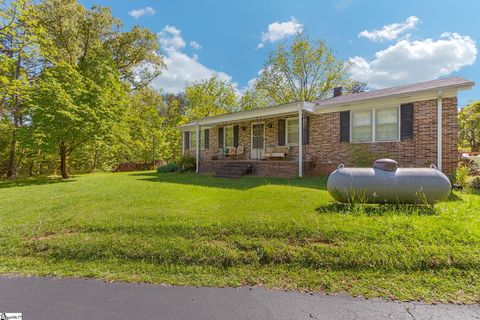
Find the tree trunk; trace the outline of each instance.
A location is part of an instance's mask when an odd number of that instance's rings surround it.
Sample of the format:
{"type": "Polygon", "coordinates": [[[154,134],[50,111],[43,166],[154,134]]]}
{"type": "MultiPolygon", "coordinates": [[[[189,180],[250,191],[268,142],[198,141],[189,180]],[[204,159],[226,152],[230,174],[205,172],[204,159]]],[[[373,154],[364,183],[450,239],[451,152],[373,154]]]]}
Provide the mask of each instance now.
{"type": "Polygon", "coordinates": [[[480,148],[480,146],[476,144],[472,144],[474,145],[471,145],[471,152],[479,152],[480,148]]]}
{"type": "MultiPolygon", "coordinates": [[[[14,104],[12,109],[13,121],[13,128],[10,146],[9,158],[8,162],[7,173],[7,178],[11,179],[16,177],[17,169],[15,158],[16,152],[17,140],[16,133],[17,135],[17,130],[20,125],[21,121],[20,114],[20,100],[18,94],[14,94],[13,97],[14,104]]],[[[15,80],[18,80],[20,77],[21,66],[22,62],[21,55],[18,55],[16,65],[15,75],[14,76],[15,80]]]]}
{"type": "Polygon", "coordinates": [[[60,157],[60,165],[61,175],[63,179],[67,179],[69,178],[68,171],[68,166],[67,161],[68,155],[67,148],[65,142],[61,141],[63,142],[60,142],[60,153],[59,151],[60,157]]]}
{"type": "Polygon", "coordinates": [[[98,163],[99,153],[98,149],[96,148],[95,147],[94,157],[93,168],[93,172],[96,172],[98,163]]]}

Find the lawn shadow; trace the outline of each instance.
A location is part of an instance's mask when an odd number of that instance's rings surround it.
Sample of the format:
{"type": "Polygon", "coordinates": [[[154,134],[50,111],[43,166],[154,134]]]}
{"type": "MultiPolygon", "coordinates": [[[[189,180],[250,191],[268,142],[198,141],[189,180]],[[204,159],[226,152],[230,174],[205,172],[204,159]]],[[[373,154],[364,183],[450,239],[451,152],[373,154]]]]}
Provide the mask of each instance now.
{"type": "Polygon", "coordinates": [[[417,215],[436,215],[437,211],[434,207],[427,205],[403,204],[369,204],[335,203],[329,203],[315,209],[317,213],[324,214],[331,214],[335,213],[355,215],[362,214],[374,216],[382,216],[388,214],[417,215]]]}
{"type": "Polygon", "coordinates": [[[170,183],[201,186],[219,188],[244,190],[266,185],[279,185],[301,187],[322,190],[326,190],[326,185],[327,177],[318,177],[292,178],[279,178],[269,177],[245,176],[239,179],[222,178],[206,175],[201,175],[193,173],[163,173],[159,174],[156,172],[149,171],[151,172],[133,173],[130,175],[135,176],[144,181],[170,183]]]}
{"type": "Polygon", "coordinates": [[[66,183],[75,181],[74,179],[70,179],[66,180],[58,177],[33,177],[31,178],[18,179],[10,180],[0,180],[0,189],[18,187],[24,187],[42,185],[62,183],[66,183]]]}

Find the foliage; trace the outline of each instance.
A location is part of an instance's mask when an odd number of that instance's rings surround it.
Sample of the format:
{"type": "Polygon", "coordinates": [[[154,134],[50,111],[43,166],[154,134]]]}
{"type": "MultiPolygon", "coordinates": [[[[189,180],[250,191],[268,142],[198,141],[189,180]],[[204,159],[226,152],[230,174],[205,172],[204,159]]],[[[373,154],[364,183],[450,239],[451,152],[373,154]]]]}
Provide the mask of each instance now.
{"type": "Polygon", "coordinates": [[[384,152],[379,152],[375,150],[372,150],[370,144],[352,143],[348,145],[349,151],[348,149],[349,154],[348,159],[350,159],[351,164],[357,167],[372,167],[375,160],[382,158],[388,157],[388,154],[384,152]]]}
{"type": "Polygon", "coordinates": [[[179,159],[177,165],[181,168],[183,172],[194,172],[196,168],[196,161],[195,157],[188,155],[182,155],[179,159]]]}
{"type": "Polygon", "coordinates": [[[332,89],[342,83],[345,79],[345,75],[348,69],[348,65],[334,56],[332,52],[323,41],[312,42],[304,33],[297,34],[290,46],[285,43],[278,46],[274,52],[270,54],[261,73],[260,77],[256,83],[256,90],[264,90],[273,101],[277,104],[284,104],[297,101],[313,101],[324,98],[331,93],[332,89]]]}
{"type": "Polygon", "coordinates": [[[480,290],[480,195],[454,192],[450,201],[437,204],[434,209],[409,206],[344,206],[333,203],[326,189],[326,179],[321,177],[294,179],[247,177],[235,180],[188,174],[159,174],[155,172],[79,175],[69,180],[49,179],[45,178],[0,182],[0,218],[2,225],[0,272],[39,275],[90,277],[112,280],[138,281],[184,285],[221,286],[261,285],[271,288],[283,288],[332,293],[345,292],[355,296],[385,297],[390,299],[477,303],[480,290]]]}
{"type": "Polygon", "coordinates": [[[468,186],[469,176],[469,171],[467,167],[465,166],[461,166],[456,170],[455,175],[454,183],[463,186],[461,187],[466,187],[468,186]]]}
{"type": "Polygon", "coordinates": [[[158,168],[157,171],[159,173],[166,173],[179,172],[180,170],[180,166],[174,163],[171,163],[167,164],[158,168]]]}
{"type": "Polygon", "coordinates": [[[236,111],[236,93],[234,85],[227,81],[218,79],[216,76],[212,76],[211,78],[187,84],[185,90],[186,97],[188,101],[188,106],[186,112],[187,117],[190,119],[196,119],[209,116],[213,116],[229,112],[236,111]]]}
{"type": "Polygon", "coordinates": [[[472,152],[480,152],[480,101],[476,101],[460,110],[458,117],[459,133],[460,146],[469,147],[472,152]]]}

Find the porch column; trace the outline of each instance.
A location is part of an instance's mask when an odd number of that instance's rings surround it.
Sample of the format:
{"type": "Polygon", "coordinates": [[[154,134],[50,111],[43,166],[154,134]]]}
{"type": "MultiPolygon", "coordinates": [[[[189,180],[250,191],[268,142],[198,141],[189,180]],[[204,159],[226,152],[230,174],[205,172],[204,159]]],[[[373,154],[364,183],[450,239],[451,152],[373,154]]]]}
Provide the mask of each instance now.
{"type": "Polygon", "coordinates": [[[442,101],[442,97],[440,96],[437,101],[437,169],[442,172],[442,149],[443,145],[442,140],[442,106],[443,108],[442,101]]]}
{"type": "Polygon", "coordinates": [[[200,153],[200,127],[197,123],[196,128],[196,173],[199,173],[199,169],[200,153]]]}
{"type": "Polygon", "coordinates": [[[298,116],[299,122],[298,128],[299,132],[298,137],[299,137],[298,148],[298,173],[299,177],[303,177],[303,114],[301,106],[299,109],[299,118],[298,116]]]}

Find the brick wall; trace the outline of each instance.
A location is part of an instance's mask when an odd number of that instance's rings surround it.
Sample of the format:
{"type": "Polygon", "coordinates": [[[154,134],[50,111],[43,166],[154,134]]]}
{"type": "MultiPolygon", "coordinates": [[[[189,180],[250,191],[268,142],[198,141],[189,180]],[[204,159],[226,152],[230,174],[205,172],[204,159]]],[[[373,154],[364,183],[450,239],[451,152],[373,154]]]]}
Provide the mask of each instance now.
{"type": "MultiPolygon", "coordinates": [[[[363,160],[362,154],[372,159],[379,157],[388,157],[396,160],[401,167],[424,167],[437,162],[437,100],[431,100],[414,102],[414,129],[413,138],[396,142],[358,143],[339,143],[340,129],[340,113],[336,112],[316,115],[310,115],[310,143],[304,147],[305,152],[304,157],[309,160],[309,165],[305,167],[306,174],[320,175],[330,173],[341,163],[353,167],[363,160]]],[[[443,170],[448,176],[456,170],[458,156],[457,155],[458,130],[457,117],[457,97],[443,98],[442,137],[443,170]]],[[[251,123],[261,121],[265,122],[265,146],[272,145],[277,145],[277,132],[278,120],[296,115],[285,116],[238,123],[239,127],[239,145],[245,146],[245,152],[244,159],[250,159],[251,133],[251,123]]],[[[201,150],[201,160],[211,160],[219,148],[218,143],[218,127],[210,128],[210,150],[201,150]]],[[[289,160],[298,160],[298,146],[291,146],[289,160]]],[[[187,154],[195,155],[195,150],[187,150],[187,154]]],[[[288,169],[289,174],[296,171],[288,169]]]]}

